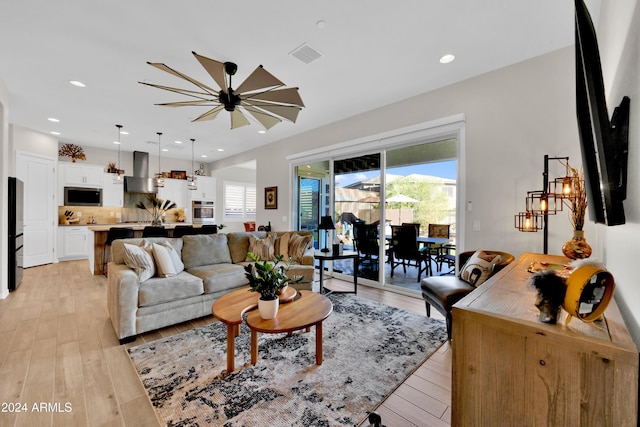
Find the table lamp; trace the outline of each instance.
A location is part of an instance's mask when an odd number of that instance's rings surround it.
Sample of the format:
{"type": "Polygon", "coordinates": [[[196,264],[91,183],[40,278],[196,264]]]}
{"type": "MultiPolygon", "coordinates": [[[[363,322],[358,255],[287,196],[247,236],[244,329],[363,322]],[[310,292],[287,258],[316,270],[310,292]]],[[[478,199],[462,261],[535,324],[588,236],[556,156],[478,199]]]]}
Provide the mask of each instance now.
{"type": "Polygon", "coordinates": [[[319,224],[318,227],[319,230],[325,230],[325,245],[323,249],[321,249],[321,252],[329,252],[328,246],[328,236],[329,230],[333,230],[335,229],[335,225],[334,224],[331,216],[322,216],[319,224]]]}

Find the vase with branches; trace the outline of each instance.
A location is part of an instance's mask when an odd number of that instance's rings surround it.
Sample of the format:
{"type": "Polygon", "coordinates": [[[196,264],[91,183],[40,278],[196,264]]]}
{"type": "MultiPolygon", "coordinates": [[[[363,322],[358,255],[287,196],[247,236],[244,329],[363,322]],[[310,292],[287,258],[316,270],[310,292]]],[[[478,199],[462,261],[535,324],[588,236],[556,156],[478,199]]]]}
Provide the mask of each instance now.
{"type": "Polygon", "coordinates": [[[592,252],[590,245],[585,241],[583,229],[586,215],[586,211],[588,204],[584,179],[584,173],[582,167],[579,169],[574,168],[567,163],[566,166],[570,174],[571,182],[571,192],[569,197],[564,199],[569,208],[569,219],[573,229],[573,238],[565,243],[562,248],[563,254],[569,258],[576,259],[588,258],[592,252]]]}
{"type": "Polygon", "coordinates": [[[152,216],[152,225],[156,226],[160,226],[162,223],[162,217],[167,211],[176,207],[175,203],[168,200],[163,200],[159,198],[154,194],[148,194],[147,197],[146,203],[143,201],[138,202],[136,205],[137,208],[145,210],[152,216]]]}

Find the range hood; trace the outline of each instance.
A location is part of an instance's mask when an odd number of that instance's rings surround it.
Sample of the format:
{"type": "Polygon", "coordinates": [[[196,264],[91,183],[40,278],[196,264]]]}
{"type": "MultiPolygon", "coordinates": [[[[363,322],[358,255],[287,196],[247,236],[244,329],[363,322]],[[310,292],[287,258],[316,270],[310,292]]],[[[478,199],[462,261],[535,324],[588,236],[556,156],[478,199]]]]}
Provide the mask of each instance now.
{"type": "Polygon", "coordinates": [[[124,185],[124,192],[143,193],[156,193],[157,189],[153,184],[153,180],[149,176],[149,154],[145,152],[133,151],[133,169],[134,173],[133,176],[125,176],[124,185]]]}

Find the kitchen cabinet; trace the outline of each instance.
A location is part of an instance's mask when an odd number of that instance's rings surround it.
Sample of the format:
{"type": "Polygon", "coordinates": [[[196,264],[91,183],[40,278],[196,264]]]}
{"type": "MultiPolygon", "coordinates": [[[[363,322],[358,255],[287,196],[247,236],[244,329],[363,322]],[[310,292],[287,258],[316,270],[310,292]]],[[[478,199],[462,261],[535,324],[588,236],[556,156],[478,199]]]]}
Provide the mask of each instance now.
{"type": "Polygon", "coordinates": [[[87,226],[60,226],[58,229],[58,260],[66,260],[87,259],[89,254],[88,235],[88,231],[87,226]]]}
{"type": "Polygon", "coordinates": [[[452,373],[452,426],[481,425],[489,426],[506,425],[531,426],[563,425],[570,426],[636,426],[638,409],[638,352],[615,302],[611,300],[601,320],[589,325],[576,318],[566,323],[567,313],[563,310],[557,324],[542,323],[538,319],[535,288],[526,284],[531,275],[527,270],[532,263],[566,264],[569,260],[559,256],[526,253],[453,306],[452,373]]]}
{"type": "Polygon", "coordinates": [[[103,167],[94,165],[80,165],[69,163],[59,163],[59,180],[62,184],[63,187],[68,186],[102,188],[103,184],[103,167]]]}
{"type": "Polygon", "coordinates": [[[215,201],[216,195],[216,179],[213,177],[201,176],[197,176],[197,190],[188,190],[189,194],[189,201],[197,200],[200,201],[215,201]]]}
{"type": "Polygon", "coordinates": [[[163,200],[169,200],[175,203],[177,208],[184,208],[186,213],[190,208],[190,202],[187,195],[187,180],[164,178],[164,187],[158,188],[157,197],[163,200]]]}
{"type": "Polygon", "coordinates": [[[118,175],[109,173],[104,173],[103,176],[102,206],[107,207],[122,207],[123,205],[124,191],[123,193],[124,184],[123,186],[124,178],[119,182],[114,181],[118,175]]]}

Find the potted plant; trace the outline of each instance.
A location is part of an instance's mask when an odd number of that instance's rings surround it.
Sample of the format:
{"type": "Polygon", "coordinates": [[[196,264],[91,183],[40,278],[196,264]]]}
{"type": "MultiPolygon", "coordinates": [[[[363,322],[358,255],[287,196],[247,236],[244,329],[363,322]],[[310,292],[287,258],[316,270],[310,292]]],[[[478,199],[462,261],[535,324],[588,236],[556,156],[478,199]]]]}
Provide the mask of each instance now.
{"type": "Polygon", "coordinates": [[[290,283],[295,283],[300,281],[303,277],[289,278],[286,273],[291,265],[287,263],[282,263],[283,255],[277,255],[274,262],[266,261],[262,261],[250,251],[247,256],[254,263],[244,267],[246,277],[249,281],[250,291],[255,292],[259,292],[261,296],[258,301],[258,308],[263,319],[269,319],[274,318],[277,314],[279,303],[279,291],[290,283]]]}

